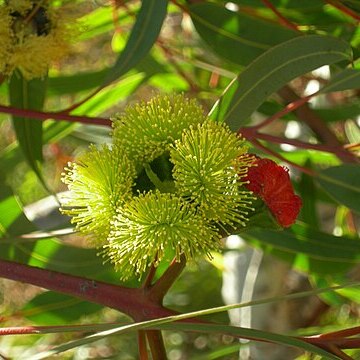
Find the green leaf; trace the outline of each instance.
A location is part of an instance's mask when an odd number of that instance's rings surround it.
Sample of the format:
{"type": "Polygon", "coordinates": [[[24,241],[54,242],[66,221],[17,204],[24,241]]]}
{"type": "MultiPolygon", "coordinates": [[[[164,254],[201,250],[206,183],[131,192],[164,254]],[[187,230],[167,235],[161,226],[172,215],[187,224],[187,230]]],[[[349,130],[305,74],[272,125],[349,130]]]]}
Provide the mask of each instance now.
{"type": "Polygon", "coordinates": [[[349,45],[341,40],[332,37],[315,35],[310,35],[292,39],[274,47],[263,54],[251,63],[228,88],[225,93],[214,106],[210,114],[212,118],[218,121],[226,121],[232,130],[236,131],[267,98],[273,93],[278,90],[294,78],[313,70],[323,65],[335,63],[344,60],[350,61],[351,57],[351,49],[349,45]]]}
{"type": "Polygon", "coordinates": [[[76,347],[94,342],[113,335],[119,335],[123,333],[144,329],[155,328],[163,330],[184,331],[191,331],[207,333],[221,333],[241,338],[249,339],[257,341],[264,341],[293,347],[297,347],[315,354],[321,355],[326,357],[326,359],[336,360],[339,358],[324,350],[292,336],[281,335],[265,331],[238,327],[227,325],[208,323],[204,324],[194,323],[173,323],[177,321],[207,314],[212,314],[220,311],[224,311],[228,308],[224,306],[220,308],[209,309],[178,315],[131,324],[107,330],[76,340],[57,346],[51,350],[45,351],[29,357],[29,360],[38,360],[47,358],[54,354],[58,354],[76,347]]]}
{"type": "Polygon", "coordinates": [[[71,322],[77,321],[83,316],[89,315],[102,309],[102,306],[75,298],[71,296],[50,291],[37,295],[26,304],[21,310],[21,315],[33,322],[42,325],[49,325],[62,324],[67,325],[71,322]]]}
{"type": "MultiPolygon", "coordinates": [[[[303,11],[304,10],[309,9],[313,11],[317,8],[323,6],[323,1],[321,0],[303,0],[299,2],[298,0],[272,0],[271,3],[277,8],[281,8],[298,9],[298,8],[303,11]]],[[[262,0],[234,0],[234,3],[238,3],[239,5],[257,7],[266,7],[266,6],[262,0]]]]}
{"type": "Polygon", "coordinates": [[[49,77],[48,82],[48,95],[53,95],[74,94],[78,92],[91,89],[96,87],[100,85],[106,74],[108,73],[109,69],[107,68],[99,71],[80,73],[73,75],[57,77],[49,77]]]}
{"type": "Polygon", "coordinates": [[[167,12],[168,0],[143,0],[141,8],[126,45],[124,49],[111,69],[105,79],[105,84],[110,83],[124,74],[139,63],[148,53],[156,40],[157,39],[167,12]]]}
{"type": "Polygon", "coordinates": [[[356,121],[349,120],[345,122],[345,132],[348,138],[350,143],[356,144],[360,143],[360,127],[354,122],[356,121]]]}
{"type": "MultiPolygon", "coordinates": [[[[82,17],[79,21],[83,29],[87,29],[80,36],[80,40],[86,40],[114,30],[113,10],[111,6],[102,6],[98,8],[82,17]]],[[[126,12],[118,12],[121,14],[119,20],[123,24],[124,20],[129,17],[126,12]]]]}
{"type": "Polygon", "coordinates": [[[0,247],[1,245],[1,237],[9,237],[15,235],[19,235],[24,232],[30,232],[34,230],[27,218],[25,217],[16,197],[13,194],[11,188],[4,183],[4,179],[0,179],[0,247]]]}
{"type": "Polygon", "coordinates": [[[267,230],[255,229],[241,233],[241,235],[246,241],[286,260],[293,264],[293,266],[303,271],[312,272],[322,274],[335,274],[342,273],[359,262],[360,258],[360,241],[344,236],[338,237],[319,231],[301,223],[294,225],[289,229],[280,232],[267,230]]]}
{"type": "MultiPolygon", "coordinates": [[[[56,96],[66,94],[75,94],[82,91],[92,89],[100,86],[105,76],[109,73],[110,69],[106,68],[98,71],[78,73],[74,75],[54,77],[48,77],[48,89],[47,94],[50,96],[56,96]]],[[[143,72],[149,77],[155,74],[166,72],[165,68],[153,57],[147,54],[135,67],[138,72],[143,72]]]]}
{"type": "Polygon", "coordinates": [[[331,79],[325,86],[320,89],[319,93],[327,93],[331,92],[342,91],[350,89],[360,89],[360,69],[346,69],[338,73],[333,77],[331,79]]]}
{"type": "Polygon", "coordinates": [[[75,109],[72,114],[76,115],[87,114],[87,116],[96,116],[101,113],[107,110],[118,103],[122,99],[131,94],[146,80],[146,75],[143,73],[135,73],[135,74],[127,76],[110,86],[105,87],[94,96],[83,104],[75,109]]]}
{"type": "Polygon", "coordinates": [[[191,17],[197,31],[202,38],[210,47],[215,53],[236,64],[244,66],[260,55],[265,51],[270,49],[275,45],[298,36],[298,32],[289,29],[272,22],[266,21],[259,18],[247,15],[242,12],[236,12],[228,10],[224,6],[212,3],[202,3],[193,5],[189,8],[191,17]]]}
{"type": "Polygon", "coordinates": [[[160,325],[158,328],[162,330],[183,331],[187,331],[207,333],[222,333],[236,337],[243,338],[249,338],[255,341],[265,341],[276,344],[299,348],[308,352],[322,356],[326,359],[331,360],[338,360],[338,357],[320,348],[292,336],[277,334],[249,328],[244,328],[226,325],[179,323],[166,323],[160,325]]]}
{"type": "Polygon", "coordinates": [[[313,109],[321,118],[328,122],[332,121],[336,122],[337,121],[342,121],[359,116],[360,112],[360,104],[359,102],[355,102],[350,104],[346,104],[342,103],[341,106],[336,106],[329,108],[319,108],[313,109]]]}
{"type": "MultiPolygon", "coordinates": [[[[42,151],[43,141],[43,134],[42,121],[24,117],[13,116],[13,124],[17,138],[19,144],[23,154],[29,165],[34,172],[46,191],[51,193],[42,174],[41,167],[41,163],[43,159],[42,151]]],[[[18,72],[15,72],[12,76],[9,83],[9,95],[11,107],[12,106],[19,109],[41,110],[43,107],[46,91],[46,78],[42,79],[35,79],[28,81],[18,72]]]]}
{"type": "MultiPolygon", "coordinates": [[[[41,110],[44,102],[46,89],[46,79],[35,79],[28,81],[19,73],[17,72],[13,74],[10,80],[9,87],[9,94],[11,106],[21,109],[41,110]]],[[[42,161],[42,121],[32,119],[24,117],[17,117],[13,116],[13,122],[14,128],[21,148],[25,156],[32,168],[36,171],[38,171],[38,162],[42,161]]]]}
{"type": "Polygon", "coordinates": [[[359,213],[360,213],[360,168],[358,165],[346,164],[338,166],[331,167],[319,172],[318,181],[324,190],[333,198],[340,203],[359,213]]]}
{"type": "MultiPolygon", "coordinates": [[[[301,176],[299,183],[299,188],[300,195],[302,202],[302,206],[300,215],[299,219],[305,222],[314,228],[317,228],[319,225],[318,214],[317,216],[316,206],[317,194],[316,189],[315,182],[313,177],[303,173],[301,176]]],[[[305,165],[307,169],[312,169],[312,163],[309,159],[305,165]]]]}

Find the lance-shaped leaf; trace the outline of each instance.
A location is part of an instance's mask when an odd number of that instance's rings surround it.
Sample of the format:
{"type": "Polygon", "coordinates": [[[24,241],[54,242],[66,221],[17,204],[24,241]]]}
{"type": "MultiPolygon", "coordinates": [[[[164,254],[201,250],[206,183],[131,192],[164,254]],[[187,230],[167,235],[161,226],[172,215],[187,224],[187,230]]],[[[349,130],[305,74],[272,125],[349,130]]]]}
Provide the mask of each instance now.
{"type": "Polygon", "coordinates": [[[310,35],[308,36],[298,37],[282,43],[265,52],[249,65],[240,74],[232,83],[221,98],[215,105],[210,114],[213,119],[227,122],[232,130],[237,130],[250,116],[270,95],[278,90],[294,78],[307,73],[321,66],[335,63],[344,60],[350,61],[352,52],[350,46],[343,41],[329,36],[310,35]]]}
{"type": "MultiPolygon", "coordinates": [[[[26,159],[41,181],[45,186],[45,183],[41,175],[39,166],[42,160],[42,121],[31,119],[25,117],[13,116],[13,124],[20,147],[26,159]]],[[[10,79],[9,88],[10,105],[19,109],[42,110],[46,91],[46,79],[41,79],[37,78],[32,80],[26,80],[19,72],[15,72],[10,79]]]]}
{"type": "Polygon", "coordinates": [[[167,0],[143,0],[141,8],[126,45],[114,65],[110,70],[105,78],[105,84],[110,83],[124,74],[139,63],[148,53],[156,40],[157,39],[167,12],[167,0]]]}
{"type": "Polygon", "coordinates": [[[345,69],[331,78],[331,79],[320,91],[320,93],[326,93],[338,91],[342,91],[350,89],[360,89],[360,69],[345,69]]]}
{"type": "Polygon", "coordinates": [[[360,169],[359,165],[346,164],[328,168],[320,172],[318,180],[323,189],[338,202],[360,213],[360,169]]]}
{"type": "Polygon", "coordinates": [[[300,35],[298,32],[289,29],[275,23],[263,20],[257,17],[247,15],[241,12],[230,11],[220,4],[206,3],[196,4],[190,7],[190,15],[198,33],[210,48],[218,55],[232,62],[243,66],[248,64],[255,58],[275,45],[300,35]]]}

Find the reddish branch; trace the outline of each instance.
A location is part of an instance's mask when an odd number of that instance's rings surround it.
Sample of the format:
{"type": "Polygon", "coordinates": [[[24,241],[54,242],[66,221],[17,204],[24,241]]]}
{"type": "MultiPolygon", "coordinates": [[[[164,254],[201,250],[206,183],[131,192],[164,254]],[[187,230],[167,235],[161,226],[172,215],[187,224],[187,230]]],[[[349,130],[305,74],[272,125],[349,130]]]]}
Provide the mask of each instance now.
{"type": "MultiPolygon", "coordinates": [[[[298,105],[295,110],[294,108],[296,116],[300,119],[310,127],[323,143],[329,145],[334,146],[338,146],[342,147],[342,145],[336,136],[328,127],[324,122],[309,106],[306,102],[299,107],[298,105]]],[[[277,92],[286,102],[291,103],[301,102],[301,98],[293,91],[291,87],[285,86],[277,92]]]]}
{"type": "MultiPolygon", "coordinates": [[[[161,306],[151,300],[146,291],[142,288],[129,288],[110,284],[80,277],[7,261],[0,260],[0,276],[12,280],[24,282],[51,290],[69,294],[85,300],[93,302],[116,309],[129,315],[136,321],[141,321],[175,315],[176,313],[161,306]]],[[[360,327],[344,330],[314,337],[298,337],[298,339],[319,347],[338,355],[342,359],[348,359],[347,355],[339,349],[360,348],[360,338],[350,338],[348,337],[360,334],[360,327]]],[[[145,331],[154,360],[165,358],[166,354],[160,330],[154,330],[148,329],[145,331]]],[[[28,334],[45,333],[46,327],[31,327],[11,328],[0,329],[0,335],[19,334],[28,334]]],[[[145,343],[144,335],[141,331],[139,335],[139,346],[143,360],[147,357],[145,349],[145,343]]],[[[183,321],[201,323],[207,327],[211,327],[211,323],[208,323],[192,318],[183,321]]],[[[249,334],[249,336],[240,336],[250,340],[270,342],[264,339],[260,339],[249,334]]],[[[162,278],[170,276],[165,273],[162,278]]],[[[174,274],[179,274],[177,270],[174,274]]]]}
{"type": "Polygon", "coordinates": [[[183,255],[179,261],[174,260],[159,280],[153,285],[149,288],[149,295],[154,302],[160,304],[168,291],[173,284],[174,280],[179,276],[185,267],[186,263],[185,257],[183,255]]]}
{"type": "Polygon", "coordinates": [[[139,332],[138,330],[138,342],[139,356],[140,360],[148,360],[148,356],[146,339],[146,335],[145,331],[140,330],[139,332]]]}
{"type": "Polygon", "coordinates": [[[315,144],[307,143],[294,139],[283,138],[267,134],[256,132],[254,132],[252,127],[242,128],[238,131],[249,140],[253,138],[268,141],[273,143],[282,144],[287,144],[303,149],[308,149],[321,151],[330,153],[335,154],[339,153],[339,151],[343,152],[342,148],[320,144],[315,144]]]}
{"type": "MultiPolygon", "coordinates": [[[[345,162],[352,163],[358,163],[359,159],[341,144],[334,133],[330,130],[324,122],[307,104],[310,99],[317,95],[317,93],[301,98],[297,96],[293,90],[287,86],[278,91],[279,95],[289,103],[280,111],[271,116],[259,124],[254,126],[238,129],[241,134],[257,147],[274,156],[280,159],[278,154],[268,149],[258,141],[265,140],[271,142],[280,144],[285,143],[304,149],[312,149],[332,153],[345,162]],[[271,135],[260,133],[260,129],[272,123],[287,114],[294,111],[298,118],[310,127],[324,144],[311,144],[291,139],[284,139],[271,135]]],[[[300,167],[301,170],[306,172],[304,168],[300,167]]],[[[298,167],[296,164],[292,164],[298,167]]]]}
{"type": "Polygon", "coordinates": [[[360,21],[360,15],[354,11],[344,5],[340,2],[335,0],[325,0],[325,2],[331,5],[339,10],[343,13],[355,19],[355,20],[360,21]]]}
{"type": "Polygon", "coordinates": [[[0,277],[27,283],[47,289],[67,294],[92,302],[116,309],[128,315],[136,321],[142,321],[167,316],[174,315],[174,312],[168,310],[157,304],[150,301],[147,293],[141,289],[135,288],[129,288],[71,275],[8,261],[0,260],[0,277]]]}
{"type": "Polygon", "coordinates": [[[67,113],[63,112],[45,112],[33,110],[25,109],[21,109],[9,106],[0,105],[0,112],[10,114],[14,116],[23,117],[41,120],[45,120],[50,119],[67,121],[72,122],[85,123],[95,125],[111,126],[111,122],[109,119],[97,117],[92,117],[71,115],[67,113]]]}
{"type": "Polygon", "coordinates": [[[298,26],[293,23],[283,16],[272,3],[268,0],[262,0],[262,1],[266,7],[268,7],[279,19],[280,23],[292,30],[298,31],[299,32],[298,26]]]}

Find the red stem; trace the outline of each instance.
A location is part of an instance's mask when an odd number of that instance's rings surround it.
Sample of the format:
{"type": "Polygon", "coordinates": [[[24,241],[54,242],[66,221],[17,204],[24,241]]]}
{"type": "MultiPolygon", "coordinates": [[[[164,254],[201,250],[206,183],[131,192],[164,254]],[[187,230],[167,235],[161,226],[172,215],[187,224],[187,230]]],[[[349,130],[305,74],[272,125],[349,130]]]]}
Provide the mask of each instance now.
{"type": "Polygon", "coordinates": [[[148,360],[147,344],[146,339],[146,335],[145,331],[141,330],[139,331],[138,332],[138,342],[139,356],[140,360],[148,360]]]}
{"type": "Polygon", "coordinates": [[[165,295],[173,284],[175,279],[177,278],[186,266],[186,260],[184,255],[182,255],[179,262],[174,259],[170,265],[158,281],[149,289],[148,294],[149,298],[156,303],[161,304],[163,299],[165,295]]]}
{"type": "Polygon", "coordinates": [[[265,6],[272,10],[273,12],[279,19],[282,24],[287,27],[298,32],[300,32],[298,26],[289,21],[288,19],[283,16],[269,0],[262,0],[265,6]]]}
{"type": "Polygon", "coordinates": [[[67,274],[8,261],[0,260],[0,276],[12,280],[24,282],[47,289],[67,294],[92,302],[116,309],[128,315],[136,321],[142,321],[172,315],[175,313],[157,304],[152,303],[141,289],[131,288],[115,285],[67,274]]]}
{"type": "Polygon", "coordinates": [[[105,84],[101,86],[100,86],[88,95],[85,98],[78,102],[63,110],[62,112],[64,113],[68,113],[74,110],[79,107],[83,104],[85,103],[93,97],[98,93],[109,84],[105,84]]]}
{"type": "Polygon", "coordinates": [[[266,119],[258,125],[252,126],[252,129],[257,130],[270,124],[274,121],[278,119],[291,112],[292,112],[306,103],[312,98],[318,94],[314,93],[312,94],[302,98],[300,98],[286,105],[283,109],[266,119]]]}
{"type": "Polygon", "coordinates": [[[146,291],[152,286],[152,282],[156,273],[156,268],[154,264],[152,264],[147,275],[145,280],[143,284],[142,283],[142,288],[146,291]]]}
{"type": "Polygon", "coordinates": [[[250,139],[252,138],[248,139],[254,146],[260,149],[266,153],[273,156],[278,159],[285,162],[298,169],[302,172],[310,176],[316,176],[316,173],[309,169],[299,165],[285,158],[279,154],[277,152],[270,149],[261,144],[257,139],[250,139]]]}
{"type": "Polygon", "coordinates": [[[0,105],[0,112],[10,114],[16,116],[29,118],[41,120],[45,120],[50,119],[67,121],[72,122],[86,123],[94,125],[100,125],[107,126],[111,127],[111,122],[109,119],[98,117],[92,117],[71,115],[67,113],[63,112],[44,112],[33,110],[25,109],[21,109],[9,106],[0,105]]]}
{"type": "MultiPolygon", "coordinates": [[[[296,117],[301,120],[316,134],[320,141],[327,145],[336,146],[342,148],[343,144],[339,140],[336,135],[326,124],[323,119],[318,116],[308,105],[306,102],[302,106],[295,110],[296,117]]],[[[299,96],[289,86],[285,86],[277,92],[286,102],[292,103],[300,100],[299,96]]],[[[339,154],[338,157],[345,162],[351,163],[355,163],[359,161],[354,154],[348,152],[339,154]]]]}
{"type": "Polygon", "coordinates": [[[333,0],[325,0],[325,2],[331,5],[347,15],[348,15],[358,21],[360,21],[360,15],[359,15],[355,12],[347,7],[341,3],[337,1],[333,0]]]}
{"type": "Polygon", "coordinates": [[[267,141],[274,143],[281,144],[288,144],[299,148],[316,150],[325,152],[332,153],[336,155],[347,152],[345,149],[330,145],[317,144],[313,144],[307,143],[294,139],[290,139],[278,137],[271,135],[257,132],[253,131],[254,127],[250,127],[246,128],[242,128],[238,131],[248,140],[254,138],[267,141]]]}
{"type": "Polygon", "coordinates": [[[167,359],[166,355],[166,351],[164,343],[161,332],[160,330],[148,330],[147,329],[146,334],[150,348],[153,360],[165,360],[167,359]]]}
{"type": "Polygon", "coordinates": [[[360,347],[360,338],[325,338],[323,339],[319,337],[299,337],[299,339],[305,341],[310,344],[321,347],[322,348],[328,348],[332,345],[342,349],[359,349],[360,347]]]}

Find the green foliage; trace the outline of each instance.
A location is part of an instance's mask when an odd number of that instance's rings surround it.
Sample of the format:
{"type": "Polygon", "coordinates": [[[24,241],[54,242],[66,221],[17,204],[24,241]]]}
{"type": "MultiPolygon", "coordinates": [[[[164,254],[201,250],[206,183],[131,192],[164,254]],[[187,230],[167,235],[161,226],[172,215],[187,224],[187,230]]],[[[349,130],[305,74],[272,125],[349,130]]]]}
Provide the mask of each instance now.
{"type": "MultiPolygon", "coordinates": [[[[40,334],[53,333],[52,337],[27,336],[25,354],[22,339],[15,337],[0,341],[3,357],[38,359],[62,352],[71,359],[79,346],[89,347],[101,358],[94,341],[102,339],[110,351],[107,357],[138,358],[131,346],[123,346],[111,337],[151,329],[164,330],[168,358],[178,351],[185,358],[238,358],[237,351],[246,345],[237,343],[237,337],[280,344],[301,349],[303,359],[310,359],[313,353],[327,359],[346,359],[341,349],[323,342],[319,347],[309,338],[296,336],[300,328],[314,321],[316,326],[303,331],[323,333],[330,327],[341,344],[347,337],[337,330],[356,325],[360,296],[358,266],[360,259],[359,225],[360,199],[359,140],[360,94],[360,51],[359,30],[360,8],[356,1],[287,0],[188,1],[149,0],[122,2],[57,1],[49,19],[42,12],[46,6],[36,3],[33,14],[28,13],[29,1],[0,2],[0,37],[6,36],[9,20],[13,25],[12,30],[45,42],[41,20],[45,21],[47,36],[55,27],[55,12],[64,8],[79,16],[77,29],[66,28],[66,45],[71,39],[73,52],[50,67],[47,75],[29,80],[21,72],[21,65],[8,77],[6,53],[16,54],[21,38],[2,39],[0,104],[0,277],[38,285],[30,269],[46,269],[96,281],[104,281],[134,290],[142,286],[143,295],[135,324],[95,325],[99,323],[123,321],[121,316],[107,316],[103,293],[94,300],[86,297],[88,289],[80,289],[80,294],[69,290],[66,282],[60,284],[66,294],[56,292],[50,279],[43,279],[49,291],[36,292],[27,288],[20,297],[16,295],[18,284],[9,287],[6,281],[0,281],[0,310],[7,328],[16,324],[50,326],[38,329],[40,334]],[[300,296],[313,313],[303,324],[275,327],[280,320],[274,318],[269,331],[233,327],[226,324],[228,310],[245,306],[214,308],[223,304],[221,293],[229,267],[227,255],[230,251],[245,257],[246,248],[218,250],[218,232],[238,233],[247,245],[261,250],[264,257],[277,256],[290,270],[279,281],[287,285],[291,274],[306,278],[313,290],[300,296]],[[296,192],[302,199],[303,206],[297,223],[285,230],[281,229],[263,201],[248,198],[239,158],[247,148],[259,157],[268,157],[287,166],[296,192]],[[76,217],[80,208],[90,212],[76,218],[77,231],[87,227],[105,242],[114,221],[122,225],[111,233],[114,242],[128,244],[125,251],[113,253],[113,258],[121,257],[124,273],[120,274],[91,247],[82,234],[72,230],[69,218],[57,210],[67,188],[60,182],[68,162],[73,163],[65,176],[77,194],[65,212],[76,217]],[[155,99],[181,99],[189,104],[187,111],[174,105],[170,134],[162,131],[167,120],[155,99]],[[175,245],[177,239],[164,224],[169,216],[198,242],[175,245]],[[214,138],[198,134],[207,116],[243,135],[245,141],[239,140],[222,125],[212,123],[214,138]],[[191,260],[199,251],[213,259],[207,263],[191,264],[175,282],[183,267],[182,254],[191,260]],[[125,197],[133,199],[126,212],[141,208],[140,217],[126,218],[118,211],[125,197]],[[234,219],[241,220],[252,206],[257,209],[245,228],[230,229],[234,219]],[[162,220],[155,239],[147,236],[155,214],[162,220]],[[205,180],[213,187],[216,206],[200,190],[205,180]],[[213,223],[206,231],[196,201],[201,203],[213,223]],[[204,314],[211,324],[174,321],[204,314]],[[318,315],[309,295],[326,303],[328,309],[318,315]],[[164,304],[182,312],[178,317],[158,307],[166,292],[164,304]],[[150,98],[154,107],[150,113],[145,104],[138,112],[130,110],[135,102],[146,104],[150,98]],[[113,193],[115,180],[127,171],[125,185],[113,193]],[[132,274],[134,268],[148,271],[141,284],[132,274]],[[150,122],[158,124],[160,131],[144,137],[150,122]],[[42,341],[55,346],[53,350],[38,354],[42,341]],[[185,202],[188,212],[184,220],[176,217],[185,202]],[[32,266],[27,273],[15,270],[17,263],[32,266]],[[199,182],[189,185],[188,172],[195,172],[199,182]],[[11,14],[1,12],[4,6],[20,6],[11,14]],[[191,332],[202,333],[206,340],[204,347],[191,332]],[[79,324],[86,324],[95,335],[87,336],[79,324]],[[216,182],[225,171],[229,175],[226,184],[216,182]],[[136,159],[136,170],[126,161],[129,154],[136,159]],[[93,183],[84,190],[84,183],[95,178],[105,186],[93,183]],[[116,146],[126,143],[130,153],[126,155],[116,146]],[[114,130],[109,129],[109,118],[116,118],[114,130]],[[235,204],[239,207],[235,214],[226,211],[235,204]],[[179,344],[171,340],[174,334],[183,338],[179,344]],[[114,197],[112,202],[102,198],[104,192],[114,197]],[[111,147],[111,134],[117,138],[115,148],[111,147]],[[138,128],[135,133],[125,129],[135,124],[138,128]],[[65,334],[72,331],[83,332],[79,336],[65,334]],[[207,177],[200,176],[206,165],[207,177]],[[239,175],[242,183],[232,184],[239,175]],[[94,208],[98,217],[88,215],[94,208]],[[201,102],[204,112],[194,102],[201,102]],[[149,190],[151,195],[137,195],[149,190]],[[161,243],[161,253],[154,247],[161,243]],[[225,341],[226,334],[235,337],[225,341]],[[145,201],[150,196],[151,208],[145,201]],[[48,198],[38,199],[45,192],[48,198]],[[201,237],[196,239],[200,227],[201,237]]],[[[282,303],[290,299],[275,287],[276,279],[267,278],[267,282],[277,292],[272,300],[263,295],[262,304],[282,303]]],[[[16,62],[30,67],[35,48],[29,48],[16,62]]],[[[252,267],[246,276],[245,286],[255,286],[249,279],[254,272],[252,267]]],[[[127,314],[135,306],[130,299],[127,307],[117,309],[127,314]]],[[[355,351],[345,351],[350,356],[356,356],[355,351]]],[[[256,301],[250,301],[249,306],[257,307],[256,301]]],[[[236,284],[241,284],[237,273],[236,284]]]]}

